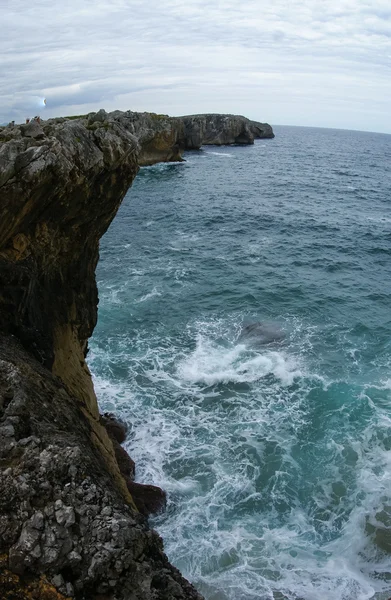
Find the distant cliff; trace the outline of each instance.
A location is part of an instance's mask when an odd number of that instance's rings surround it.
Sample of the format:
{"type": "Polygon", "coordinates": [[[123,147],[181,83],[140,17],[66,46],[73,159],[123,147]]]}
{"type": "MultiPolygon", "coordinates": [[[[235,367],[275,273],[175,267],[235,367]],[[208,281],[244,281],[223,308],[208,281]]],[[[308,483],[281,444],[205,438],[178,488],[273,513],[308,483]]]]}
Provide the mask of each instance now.
{"type": "Polygon", "coordinates": [[[244,117],[233,115],[205,114],[179,117],[184,126],[184,143],[186,149],[198,149],[203,145],[227,145],[236,144],[240,145],[253,144],[255,139],[268,138],[275,138],[271,125],[252,121],[244,117]]]}
{"type": "Polygon", "coordinates": [[[100,111],[78,119],[56,119],[0,129],[0,587],[2,600],[26,600],[30,598],[53,600],[68,597],[93,600],[138,600],[201,599],[196,591],[167,560],[159,535],[150,530],[145,515],[164,503],[164,493],[156,487],[134,484],[133,464],[100,414],[86,360],[87,344],[96,323],[98,298],[94,271],[99,257],[99,240],[114,217],[141,164],[180,160],[184,149],[198,147],[202,143],[252,143],[261,133],[272,134],[271,129],[239,117],[212,115],[176,118],[144,113],[100,111]]]}
{"type": "Polygon", "coordinates": [[[116,125],[135,137],[138,154],[138,162],[140,166],[150,165],[159,162],[181,161],[184,150],[200,149],[202,145],[246,145],[253,144],[256,139],[275,138],[272,128],[269,124],[252,121],[242,116],[233,115],[207,114],[178,117],[146,112],[142,113],[129,111],[115,111],[109,114],[102,110],[85,116],[53,119],[43,122],[40,128],[37,123],[31,123],[28,127],[0,128],[0,136],[4,140],[21,137],[29,137],[37,140],[49,137],[63,130],[66,123],[78,123],[89,131],[96,131],[116,125]]]}
{"type": "Polygon", "coordinates": [[[246,145],[253,144],[255,139],[268,138],[275,138],[271,125],[251,121],[243,116],[214,114],[193,115],[180,117],[172,117],[151,113],[117,112],[108,114],[106,118],[117,120],[136,136],[140,144],[139,165],[146,165],[161,161],[181,160],[183,151],[188,150],[200,149],[202,145],[246,145]]]}

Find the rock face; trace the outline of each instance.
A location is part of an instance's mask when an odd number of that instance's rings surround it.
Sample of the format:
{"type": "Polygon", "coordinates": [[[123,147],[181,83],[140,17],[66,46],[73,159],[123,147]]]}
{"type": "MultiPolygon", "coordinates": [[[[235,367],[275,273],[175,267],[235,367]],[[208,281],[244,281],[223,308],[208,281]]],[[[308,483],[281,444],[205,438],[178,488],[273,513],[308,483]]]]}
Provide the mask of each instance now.
{"type": "Polygon", "coordinates": [[[145,515],[162,508],[166,496],[160,488],[134,483],[134,463],[120,445],[127,433],[107,415],[101,418],[86,360],[88,339],[96,323],[98,298],[95,277],[100,239],[113,218],[140,165],[181,159],[181,150],[218,139],[218,143],[250,143],[261,126],[235,119],[219,133],[217,120],[206,116],[205,123],[194,117],[179,119],[145,113],[99,111],[79,119],[58,119],[0,128],[0,588],[2,600],[57,599],[68,597],[92,600],[201,599],[194,589],[167,560],[159,536],[149,529],[145,515]]]}
{"type": "Polygon", "coordinates": [[[115,214],[125,193],[138,171],[138,142],[130,133],[115,122],[94,122],[88,127],[78,122],[48,122],[39,127],[39,134],[30,135],[32,124],[11,129],[12,137],[0,146],[0,332],[16,336],[36,359],[62,380],[71,394],[78,398],[81,408],[90,418],[95,444],[100,448],[109,468],[116,473],[117,484],[128,497],[128,492],[115,461],[112,445],[104,427],[99,422],[99,413],[89,371],[85,361],[87,342],[96,323],[98,298],[95,278],[99,241],[115,214]]]}
{"type": "Polygon", "coordinates": [[[186,149],[198,149],[203,145],[227,145],[236,144],[240,145],[253,144],[255,139],[266,138],[273,138],[274,134],[270,125],[255,122],[241,116],[233,115],[206,114],[204,115],[195,115],[182,117],[178,119],[183,123],[185,136],[184,143],[186,149]]]}
{"type": "Polygon", "coordinates": [[[184,149],[184,128],[182,123],[174,118],[171,118],[166,115],[160,115],[153,113],[140,113],[129,111],[126,112],[116,111],[109,114],[109,118],[117,121],[123,127],[137,138],[140,146],[139,157],[139,165],[142,166],[152,165],[158,162],[168,162],[183,161],[182,152],[184,149]]]}
{"type": "Polygon", "coordinates": [[[55,599],[74,597],[87,600],[100,599],[167,599],[171,598],[200,600],[200,596],[168,561],[163,551],[162,541],[154,531],[149,529],[146,519],[126,500],[116,484],[116,476],[107,467],[98,446],[93,441],[94,433],[90,419],[81,408],[80,399],[72,395],[60,379],[51,373],[26,351],[14,336],[0,336],[0,556],[0,596],[2,600],[55,599]]]}
{"type": "MultiPolygon", "coordinates": [[[[136,137],[140,145],[139,160],[139,165],[144,166],[161,162],[182,161],[182,151],[198,149],[203,145],[244,145],[253,144],[255,139],[273,138],[274,134],[270,125],[252,121],[242,116],[232,115],[209,114],[174,117],[152,113],[142,113],[116,111],[105,116],[109,121],[114,120],[136,137]]],[[[99,111],[98,115],[104,116],[104,111],[99,111]]]]}

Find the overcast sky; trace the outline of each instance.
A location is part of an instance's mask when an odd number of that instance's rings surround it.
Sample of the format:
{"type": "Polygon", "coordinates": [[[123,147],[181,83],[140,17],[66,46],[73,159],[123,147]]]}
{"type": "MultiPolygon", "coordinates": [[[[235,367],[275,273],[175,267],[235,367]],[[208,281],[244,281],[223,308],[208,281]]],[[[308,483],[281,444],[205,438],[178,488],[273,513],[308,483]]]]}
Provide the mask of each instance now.
{"type": "Polygon", "coordinates": [[[100,109],[144,110],[175,115],[203,112],[237,113],[269,123],[360,129],[391,133],[391,0],[235,0],[49,0],[0,0],[0,122],[24,119],[39,113],[44,117],[80,114],[100,109]]]}

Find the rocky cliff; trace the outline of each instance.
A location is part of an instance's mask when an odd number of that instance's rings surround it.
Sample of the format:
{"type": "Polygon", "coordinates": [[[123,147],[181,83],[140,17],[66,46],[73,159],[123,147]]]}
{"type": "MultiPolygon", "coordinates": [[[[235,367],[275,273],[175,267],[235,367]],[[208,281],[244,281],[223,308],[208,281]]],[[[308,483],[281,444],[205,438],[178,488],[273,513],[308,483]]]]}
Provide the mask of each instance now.
{"type": "Polygon", "coordinates": [[[204,114],[181,117],[178,119],[184,125],[184,145],[186,149],[198,149],[203,145],[226,145],[235,144],[240,145],[253,144],[255,139],[268,138],[274,138],[274,134],[270,125],[251,121],[245,117],[234,115],[204,114]]]}
{"type": "Polygon", "coordinates": [[[122,112],[118,111],[109,115],[121,122],[139,139],[140,147],[139,165],[147,165],[162,161],[182,160],[182,150],[190,150],[199,149],[204,145],[246,145],[253,144],[255,139],[275,138],[272,128],[269,124],[259,123],[237,115],[206,114],[177,117],[172,117],[150,113],[122,112]]]}
{"type": "Polygon", "coordinates": [[[95,277],[100,238],[111,222],[140,165],[181,159],[181,150],[214,139],[224,143],[244,143],[244,126],[250,144],[256,125],[236,123],[231,136],[206,116],[204,126],[198,117],[174,119],[159,115],[100,111],[79,119],[56,119],[0,129],[0,598],[12,600],[73,598],[94,600],[183,599],[201,599],[194,589],[167,560],[158,534],[150,530],[145,516],[164,504],[164,492],[154,487],[134,483],[134,465],[120,445],[121,440],[109,418],[101,418],[86,360],[88,339],[96,323],[98,298],[95,277]],[[187,118],[197,123],[197,135],[187,118]]]}

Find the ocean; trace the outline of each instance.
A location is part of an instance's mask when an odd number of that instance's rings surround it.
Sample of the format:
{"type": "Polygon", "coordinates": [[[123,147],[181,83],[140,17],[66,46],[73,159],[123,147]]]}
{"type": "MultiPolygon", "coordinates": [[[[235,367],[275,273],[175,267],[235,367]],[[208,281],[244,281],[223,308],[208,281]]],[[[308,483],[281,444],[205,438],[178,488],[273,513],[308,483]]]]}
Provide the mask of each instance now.
{"type": "Polygon", "coordinates": [[[90,344],[89,361],[101,409],[118,414],[131,425],[125,446],[136,463],[138,481],[162,486],[168,493],[168,510],[150,521],[163,537],[168,557],[208,600],[387,600],[391,592],[391,136],[364,132],[296,127],[275,127],[276,138],[244,147],[208,147],[185,154],[186,162],[142,168],[102,243],[97,275],[99,291],[99,321],[90,344]]]}

